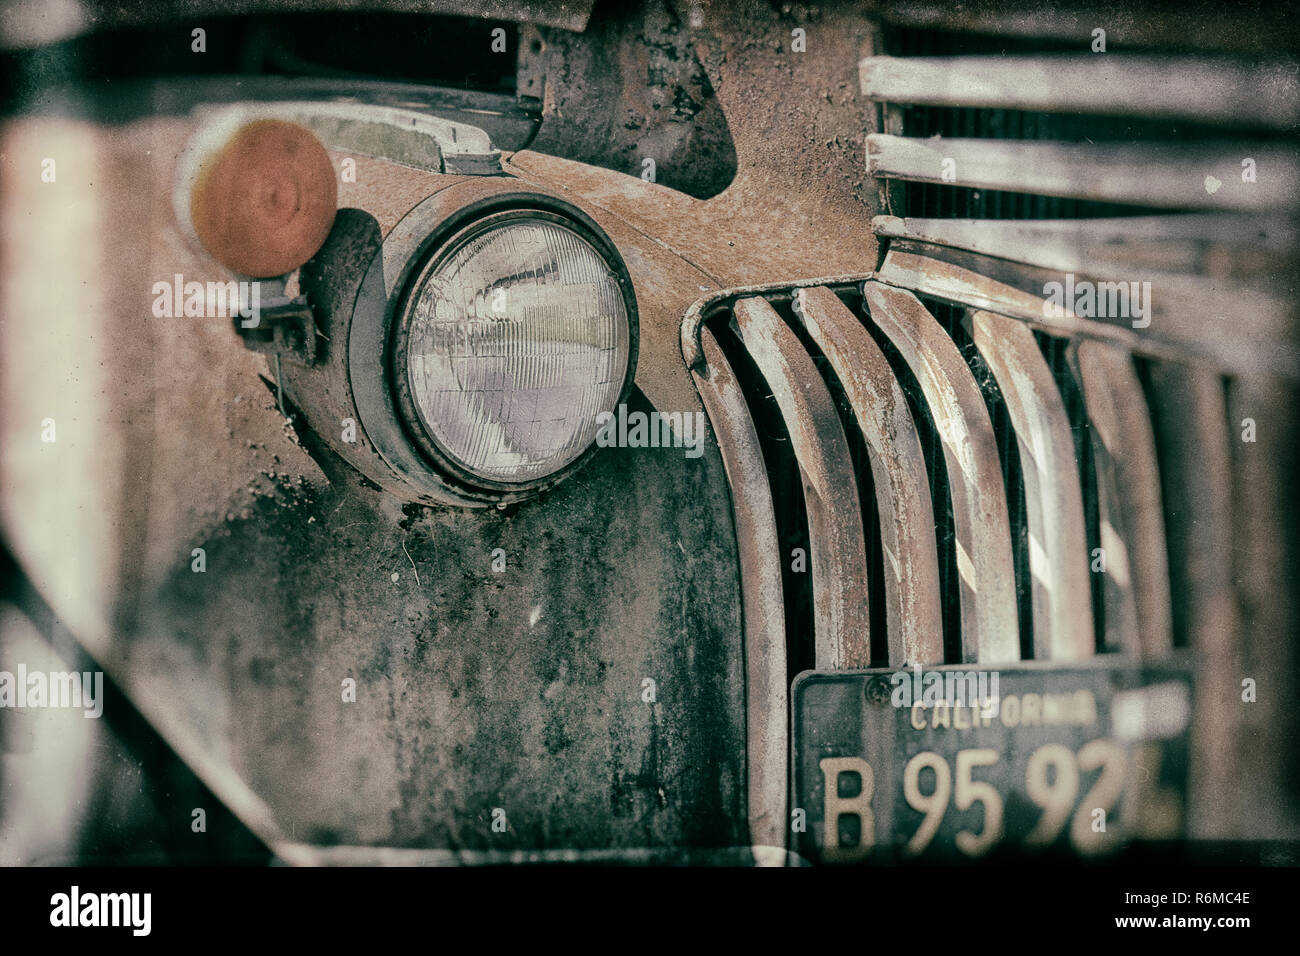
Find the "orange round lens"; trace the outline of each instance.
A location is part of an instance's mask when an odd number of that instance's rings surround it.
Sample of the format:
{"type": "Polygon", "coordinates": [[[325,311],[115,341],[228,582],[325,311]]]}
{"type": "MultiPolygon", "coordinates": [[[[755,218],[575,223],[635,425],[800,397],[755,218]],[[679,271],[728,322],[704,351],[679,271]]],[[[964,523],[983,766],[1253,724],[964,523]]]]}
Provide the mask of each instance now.
{"type": "Polygon", "coordinates": [[[308,129],[282,120],[260,120],[243,125],[220,149],[202,159],[190,193],[190,211],[194,230],[200,242],[213,257],[237,273],[256,278],[284,275],[301,265],[321,248],[331,229],[337,207],[337,186],[333,167],[324,146],[308,129]]]}

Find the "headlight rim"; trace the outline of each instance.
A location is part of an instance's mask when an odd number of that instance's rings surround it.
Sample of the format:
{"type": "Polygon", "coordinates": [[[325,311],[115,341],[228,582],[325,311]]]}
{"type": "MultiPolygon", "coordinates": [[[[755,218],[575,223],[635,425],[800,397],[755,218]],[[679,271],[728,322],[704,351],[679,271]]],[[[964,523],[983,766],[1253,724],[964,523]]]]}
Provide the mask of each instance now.
{"type": "Polygon", "coordinates": [[[504,501],[530,497],[561,482],[582,468],[593,456],[597,447],[594,440],[574,459],[556,471],[535,478],[511,482],[487,478],[465,469],[440,447],[432,433],[425,427],[410,387],[407,352],[415,298],[425,277],[477,235],[511,221],[548,221],[574,232],[594,248],[618,283],[628,321],[628,356],[623,382],[613,405],[626,402],[634,385],[639,347],[639,325],[635,294],[629,271],[615,245],[596,222],[574,205],[544,193],[501,193],[464,205],[437,225],[419,244],[418,251],[406,262],[397,294],[392,296],[383,359],[387,388],[405,438],[437,477],[465,493],[504,501]]]}

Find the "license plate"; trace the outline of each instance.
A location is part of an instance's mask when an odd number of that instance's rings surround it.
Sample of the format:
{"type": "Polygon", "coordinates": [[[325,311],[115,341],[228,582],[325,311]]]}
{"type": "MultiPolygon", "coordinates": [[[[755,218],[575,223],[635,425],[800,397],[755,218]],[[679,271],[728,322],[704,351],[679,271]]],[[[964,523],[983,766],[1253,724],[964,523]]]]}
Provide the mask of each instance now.
{"type": "Polygon", "coordinates": [[[1171,840],[1183,833],[1192,697],[1190,668],[1180,665],[1148,667],[1103,662],[1081,666],[1026,664],[992,669],[961,665],[899,671],[804,672],[792,687],[792,825],[795,851],[814,862],[843,863],[994,858],[1028,853],[1090,857],[1107,854],[1134,840],[1171,840]]]}

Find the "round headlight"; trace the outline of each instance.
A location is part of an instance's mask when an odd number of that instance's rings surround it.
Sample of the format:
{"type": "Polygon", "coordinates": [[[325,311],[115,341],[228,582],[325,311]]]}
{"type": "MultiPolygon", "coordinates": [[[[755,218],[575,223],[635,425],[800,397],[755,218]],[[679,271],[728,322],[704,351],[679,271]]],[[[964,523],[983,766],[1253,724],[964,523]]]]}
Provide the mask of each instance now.
{"type": "Polygon", "coordinates": [[[541,210],[512,210],[482,218],[449,239],[427,262],[410,285],[396,330],[393,376],[400,402],[417,421],[416,440],[435,460],[461,478],[486,487],[516,487],[543,482],[577,460],[595,442],[598,412],[614,410],[629,376],[636,346],[626,280],[594,243],[602,239],[572,220],[541,210]]]}

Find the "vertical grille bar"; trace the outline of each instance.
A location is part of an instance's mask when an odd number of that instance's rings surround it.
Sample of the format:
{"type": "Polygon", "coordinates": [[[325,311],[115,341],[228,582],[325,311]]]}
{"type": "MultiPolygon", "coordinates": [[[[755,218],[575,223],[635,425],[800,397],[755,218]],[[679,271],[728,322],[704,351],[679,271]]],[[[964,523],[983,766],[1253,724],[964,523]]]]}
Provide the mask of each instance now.
{"type": "Polygon", "coordinates": [[[942,440],[954,511],[964,657],[985,664],[1020,660],[1020,653],[1014,565],[1010,536],[1010,524],[996,437],[979,386],[950,337],[913,294],[869,280],[862,286],[871,317],[899,351],[922,387],[942,440]]]}
{"type": "Polygon", "coordinates": [[[809,549],[814,593],[816,667],[828,669],[869,667],[871,661],[865,544],[856,480],[851,466],[847,442],[833,400],[811,358],[792,330],[763,298],[753,297],[737,301],[733,314],[737,333],[767,382],[787,424],[803,481],[810,533],[809,549]]]}
{"type": "Polygon", "coordinates": [[[1079,468],[1066,409],[1051,372],[1027,324],[981,310],[970,314],[975,342],[994,375],[1005,400],[1016,437],[1024,478],[1029,540],[1029,564],[1032,587],[1034,658],[1074,662],[1092,656],[1094,640],[1086,533],[1079,468]]]}
{"type": "Polygon", "coordinates": [[[730,487],[739,551],[745,637],[748,817],[751,839],[756,846],[785,847],[786,832],[788,719],[785,623],[778,537],[768,477],[755,428],[736,377],[711,332],[700,329],[700,345],[706,365],[692,373],[718,441],[730,487]]]}
{"type": "Polygon", "coordinates": [[[885,570],[889,663],[893,666],[943,663],[943,649],[939,575],[933,508],[930,501],[924,453],[906,399],[887,360],[863,325],[832,291],[822,286],[795,290],[795,313],[829,362],[846,393],[867,446],[876,493],[883,552],[887,563],[885,570]]]}
{"type": "Polygon", "coordinates": [[[1243,663],[1239,638],[1239,618],[1229,559],[1234,543],[1232,462],[1224,381],[1218,373],[1202,368],[1172,363],[1153,366],[1151,400],[1155,412],[1162,460],[1172,574],[1176,592],[1184,596],[1177,609],[1182,619],[1175,632],[1185,634],[1196,658],[1198,690],[1195,701],[1194,728],[1203,746],[1193,752],[1191,770],[1191,825],[1197,833],[1220,838],[1232,838],[1239,817],[1240,781],[1239,755],[1234,745],[1241,731],[1239,706],[1223,706],[1224,701],[1239,701],[1243,663]]]}
{"type": "Polygon", "coordinates": [[[1117,499],[1102,527],[1102,544],[1107,570],[1120,586],[1132,589],[1136,612],[1136,634],[1126,631],[1121,634],[1125,651],[1153,661],[1165,657],[1173,648],[1171,603],[1159,471],[1149,410],[1130,355],[1122,349],[1101,342],[1083,341],[1078,344],[1077,359],[1086,405],[1097,441],[1096,448],[1099,474],[1107,470],[1114,476],[1110,484],[1117,499]],[[1112,557],[1124,554],[1123,567],[1113,564],[1112,557]]]}

